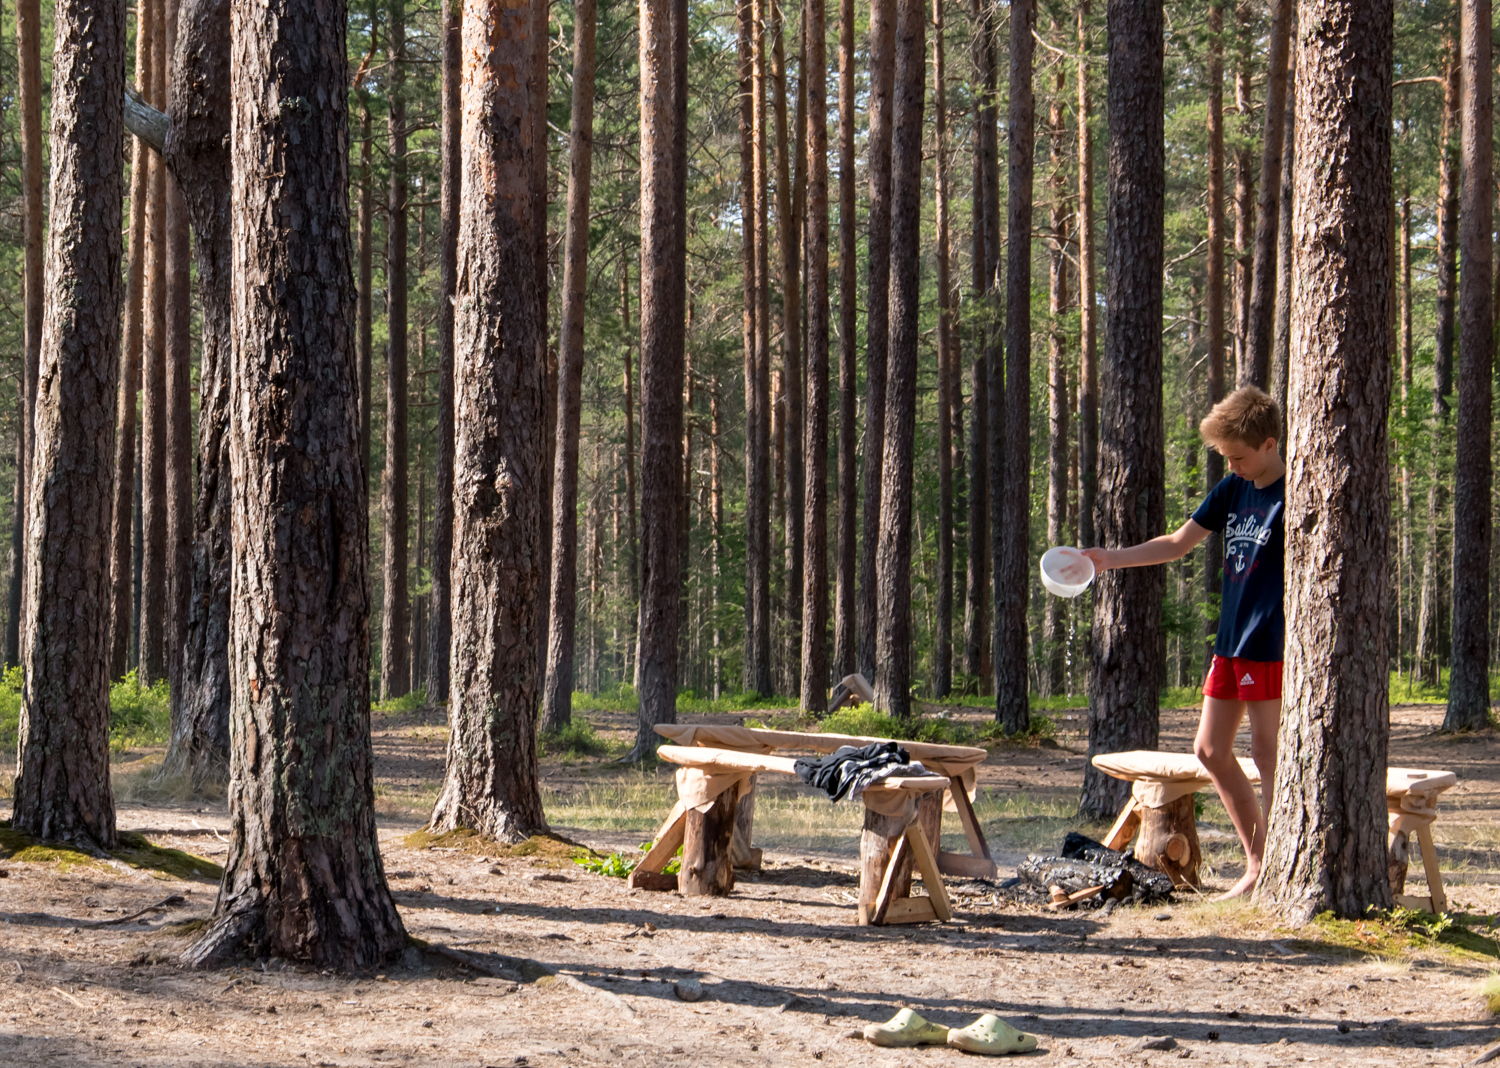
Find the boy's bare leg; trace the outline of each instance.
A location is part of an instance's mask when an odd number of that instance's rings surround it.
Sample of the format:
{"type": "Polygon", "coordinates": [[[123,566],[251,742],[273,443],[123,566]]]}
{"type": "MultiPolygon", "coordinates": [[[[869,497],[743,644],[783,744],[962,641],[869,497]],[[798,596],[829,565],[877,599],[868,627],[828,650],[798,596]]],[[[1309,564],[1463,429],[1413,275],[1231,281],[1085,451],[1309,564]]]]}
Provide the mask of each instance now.
{"type": "Polygon", "coordinates": [[[1259,874],[1264,850],[1264,817],[1253,787],[1234,756],[1233,741],[1247,710],[1247,703],[1205,696],[1202,716],[1194,746],[1194,753],[1207,770],[1226,809],[1245,850],[1247,865],[1245,875],[1222,897],[1231,898],[1248,893],[1254,886],[1259,874]]]}
{"type": "Polygon", "coordinates": [[[1261,818],[1255,856],[1264,857],[1265,840],[1274,794],[1279,726],[1282,703],[1280,699],[1273,700],[1246,702],[1251,738],[1251,756],[1260,773],[1261,818]]]}

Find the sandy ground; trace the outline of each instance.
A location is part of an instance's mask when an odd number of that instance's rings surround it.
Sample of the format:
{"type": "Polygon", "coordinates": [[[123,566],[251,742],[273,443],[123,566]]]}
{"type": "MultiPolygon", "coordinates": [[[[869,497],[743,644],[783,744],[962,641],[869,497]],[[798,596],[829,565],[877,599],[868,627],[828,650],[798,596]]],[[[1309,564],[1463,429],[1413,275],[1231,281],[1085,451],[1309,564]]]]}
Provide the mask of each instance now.
{"type": "MultiPolygon", "coordinates": [[[[1200,1063],[1212,1065],[1460,1065],[1500,1038],[1477,990],[1495,962],[1444,947],[1343,949],[1315,928],[1291,931],[1251,908],[1184,899],[1166,907],[1060,917],[998,903],[981,883],[954,883],[955,923],[865,930],[854,925],[854,855],[770,852],[764,872],[742,879],[729,898],[708,900],[637,891],[554,858],[412,848],[401,841],[417,823],[409,814],[382,821],[386,870],[411,934],[471,955],[474,968],[416,949],[381,973],[347,978],[273,963],[205,973],[182,971],[173,962],[192,937],[176,926],[209,915],[217,888],[211,880],[177,880],[119,865],[71,868],[0,860],[0,1065],[431,1066],[736,1065],[956,1065],[970,1056],[952,1049],[881,1050],[851,1035],[907,1006],[944,1025],[962,1026],[982,1012],[995,1012],[1040,1038],[1027,1062],[1073,1065],[1200,1063]],[[89,926],[127,916],[175,894],[186,899],[127,923],[89,926]],[[1172,1049],[1134,1051],[1143,1037],[1171,1036],[1172,1049]],[[692,979],[702,986],[701,1001],[684,1001],[676,991],[692,979]]],[[[1494,842],[1500,839],[1500,739],[1491,733],[1461,739],[1433,734],[1441,710],[1406,708],[1393,715],[1392,763],[1456,769],[1464,781],[1444,798],[1442,827],[1464,828],[1442,852],[1455,910],[1492,918],[1500,904],[1494,842]]],[[[1077,790],[1082,740],[1066,735],[1058,747],[997,751],[983,767],[981,786],[1042,794],[1077,790]]],[[[228,823],[221,805],[125,805],[119,823],[166,845],[219,859],[228,823]]],[[[440,771],[441,747],[400,727],[377,736],[382,781],[417,783],[440,771]]],[[[1183,712],[1164,715],[1163,748],[1186,749],[1194,716],[1183,712]]],[[[636,836],[562,832],[602,848],[636,836]]],[[[579,772],[549,765],[554,780],[579,772]]]]}

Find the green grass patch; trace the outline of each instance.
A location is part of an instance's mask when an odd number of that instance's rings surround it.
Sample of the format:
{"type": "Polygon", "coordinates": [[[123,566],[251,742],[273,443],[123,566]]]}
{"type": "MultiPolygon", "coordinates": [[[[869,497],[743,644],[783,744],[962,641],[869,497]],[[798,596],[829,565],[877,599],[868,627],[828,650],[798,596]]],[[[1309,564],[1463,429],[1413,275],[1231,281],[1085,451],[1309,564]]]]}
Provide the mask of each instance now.
{"type": "Polygon", "coordinates": [[[575,715],[566,727],[557,732],[542,732],[538,734],[539,755],[554,757],[594,757],[608,754],[611,748],[610,743],[598,735],[591,723],[584,717],[575,715]]]}
{"type": "MultiPolygon", "coordinates": [[[[179,850],[157,846],[141,835],[131,832],[119,832],[117,849],[109,855],[135,869],[149,871],[163,878],[220,880],[224,872],[220,866],[204,858],[179,850]]],[[[24,833],[12,829],[9,820],[0,822],[0,859],[24,863],[49,863],[57,865],[59,871],[66,872],[78,867],[102,868],[108,866],[103,859],[64,843],[40,843],[24,833]]]]}
{"type": "MultiPolygon", "coordinates": [[[[801,706],[797,698],[778,695],[765,696],[752,693],[729,693],[715,699],[702,696],[689,688],[679,692],[676,702],[676,711],[681,714],[726,714],[746,711],[796,709],[801,706]]],[[[631,684],[621,683],[615,687],[597,693],[573,692],[572,703],[573,712],[636,712],[639,706],[638,696],[631,684]]]]}
{"type": "Polygon", "coordinates": [[[1418,910],[1397,907],[1384,912],[1372,908],[1366,918],[1357,920],[1339,919],[1329,911],[1318,915],[1311,924],[1319,936],[1316,941],[1301,940],[1304,949],[1333,948],[1353,957],[1398,958],[1417,951],[1436,949],[1456,958],[1466,960],[1500,960],[1500,944],[1495,937],[1496,917],[1446,913],[1435,915],[1418,910]]]}
{"type": "MultiPolygon", "coordinates": [[[[588,871],[608,877],[617,878],[626,878],[634,871],[651,847],[652,842],[642,842],[639,847],[640,853],[632,855],[616,853],[575,858],[574,863],[588,871]]],[[[673,856],[662,869],[662,874],[680,874],[682,847],[679,846],[673,856]]]]}

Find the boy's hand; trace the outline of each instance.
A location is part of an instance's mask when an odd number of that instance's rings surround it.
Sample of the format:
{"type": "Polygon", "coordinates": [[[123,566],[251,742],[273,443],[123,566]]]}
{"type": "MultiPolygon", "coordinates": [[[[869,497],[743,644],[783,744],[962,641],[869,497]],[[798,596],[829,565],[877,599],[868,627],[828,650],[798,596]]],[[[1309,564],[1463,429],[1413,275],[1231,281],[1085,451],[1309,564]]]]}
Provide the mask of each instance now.
{"type": "Polygon", "coordinates": [[[1081,550],[1081,554],[1089,559],[1094,565],[1096,573],[1102,573],[1112,567],[1111,559],[1112,555],[1111,550],[1095,547],[1081,550]]]}

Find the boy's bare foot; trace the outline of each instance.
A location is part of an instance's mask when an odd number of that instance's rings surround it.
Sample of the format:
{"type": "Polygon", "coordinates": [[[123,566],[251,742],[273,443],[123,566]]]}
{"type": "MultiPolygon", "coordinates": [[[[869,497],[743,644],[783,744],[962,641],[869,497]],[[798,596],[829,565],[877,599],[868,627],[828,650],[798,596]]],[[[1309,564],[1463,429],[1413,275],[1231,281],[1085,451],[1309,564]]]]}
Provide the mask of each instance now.
{"type": "Polygon", "coordinates": [[[1248,895],[1255,887],[1260,873],[1258,868],[1252,868],[1247,871],[1231,889],[1219,896],[1216,900],[1229,900],[1248,895]]]}

